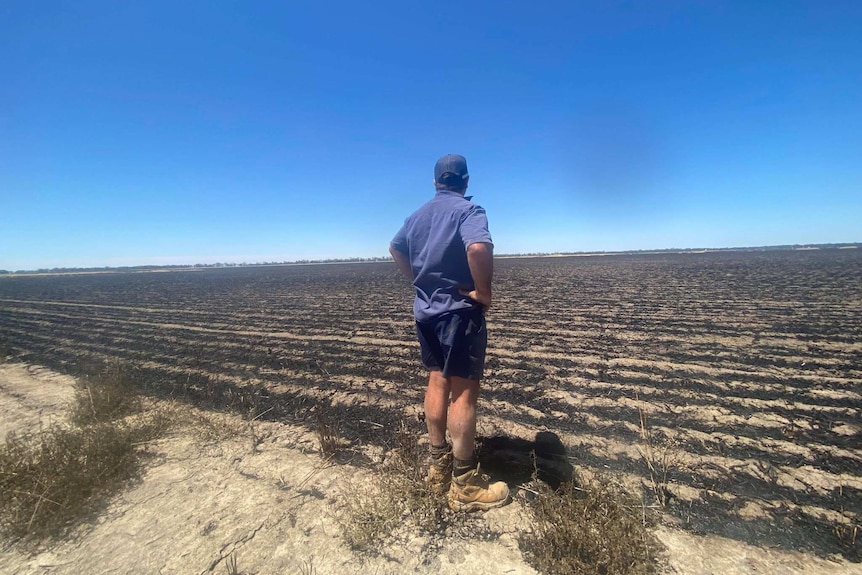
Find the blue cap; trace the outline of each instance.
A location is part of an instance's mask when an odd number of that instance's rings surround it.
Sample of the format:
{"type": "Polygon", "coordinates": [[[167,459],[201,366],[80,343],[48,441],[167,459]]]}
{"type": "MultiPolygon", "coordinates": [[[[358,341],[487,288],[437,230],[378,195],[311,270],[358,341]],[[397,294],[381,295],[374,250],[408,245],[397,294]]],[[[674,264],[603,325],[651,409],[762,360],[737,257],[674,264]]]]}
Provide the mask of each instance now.
{"type": "Polygon", "coordinates": [[[466,160],[463,156],[455,154],[447,154],[438,159],[435,165],[434,178],[438,183],[445,183],[450,184],[463,182],[469,177],[466,160]]]}

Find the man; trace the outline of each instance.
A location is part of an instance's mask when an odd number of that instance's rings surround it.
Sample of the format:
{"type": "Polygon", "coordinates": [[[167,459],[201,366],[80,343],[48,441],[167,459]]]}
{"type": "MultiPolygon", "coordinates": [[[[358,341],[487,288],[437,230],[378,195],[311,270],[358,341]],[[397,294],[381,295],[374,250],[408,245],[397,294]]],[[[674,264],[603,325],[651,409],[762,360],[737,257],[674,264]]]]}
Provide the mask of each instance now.
{"type": "Polygon", "coordinates": [[[424,405],[431,452],[428,482],[440,494],[448,487],[447,499],[451,509],[467,511],[491,509],[506,504],[510,490],[504,482],[489,483],[489,478],[480,472],[475,454],[476,407],[483,370],[487,338],[484,313],[492,303],[493,246],[484,209],[464,197],[470,179],[464,156],[449,154],[438,159],[434,171],[435,197],[409,216],[390,244],[390,251],[400,271],[413,282],[415,289],[414,312],[423,365],[430,371],[424,405]],[[451,448],[446,439],[447,428],[452,442],[451,448]]]}

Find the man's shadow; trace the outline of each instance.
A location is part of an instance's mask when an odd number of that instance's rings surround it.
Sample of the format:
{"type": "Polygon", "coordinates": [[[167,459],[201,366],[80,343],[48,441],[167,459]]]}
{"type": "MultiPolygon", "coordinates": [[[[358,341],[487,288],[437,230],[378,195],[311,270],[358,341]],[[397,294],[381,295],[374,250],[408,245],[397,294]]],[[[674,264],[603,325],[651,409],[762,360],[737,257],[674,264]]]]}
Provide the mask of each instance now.
{"type": "Polygon", "coordinates": [[[497,436],[486,438],[479,438],[478,456],[482,469],[490,474],[493,479],[505,481],[508,485],[521,485],[529,483],[535,476],[553,489],[558,488],[562,483],[572,481],[574,474],[574,468],[568,460],[566,449],[557,435],[551,432],[538,432],[533,441],[505,436],[497,436]]]}

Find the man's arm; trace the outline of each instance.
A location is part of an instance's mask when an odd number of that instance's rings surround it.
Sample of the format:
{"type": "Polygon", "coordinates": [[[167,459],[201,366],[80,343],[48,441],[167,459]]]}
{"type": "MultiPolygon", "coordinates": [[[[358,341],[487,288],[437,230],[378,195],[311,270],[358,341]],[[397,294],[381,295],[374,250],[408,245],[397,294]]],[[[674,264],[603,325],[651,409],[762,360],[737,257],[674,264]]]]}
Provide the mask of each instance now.
{"type": "Polygon", "coordinates": [[[466,290],[460,290],[461,294],[478,302],[487,310],[491,305],[492,295],[493,261],[493,245],[489,243],[478,242],[470,244],[467,250],[467,258],[469,267],[474,283],[474,290],[470,291],[466,290]]]}
{"type": "Polygon", "coordinates": [[[396,249],[390,244],[389,250],[400,272],[406,277],[412,281],[414,279],[411,265],[409,259],[406,254],[396,249]]]}

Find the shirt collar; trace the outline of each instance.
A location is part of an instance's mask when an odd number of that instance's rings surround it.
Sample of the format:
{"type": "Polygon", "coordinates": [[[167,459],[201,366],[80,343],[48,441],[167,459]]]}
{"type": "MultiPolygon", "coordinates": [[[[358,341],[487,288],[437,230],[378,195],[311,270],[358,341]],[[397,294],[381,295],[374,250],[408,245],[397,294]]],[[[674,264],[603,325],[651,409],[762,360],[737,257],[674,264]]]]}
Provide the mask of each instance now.
{"type": "Polygon", "coordinates": [[[437,190],[435,195],[453,195],[459,197],[463,197],[465,200],[470,201],[472,200],[473,196],[467,196],[451,190],[437,190]]]}

